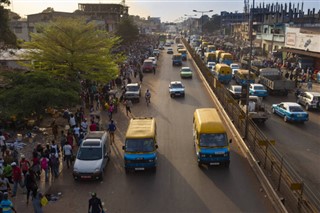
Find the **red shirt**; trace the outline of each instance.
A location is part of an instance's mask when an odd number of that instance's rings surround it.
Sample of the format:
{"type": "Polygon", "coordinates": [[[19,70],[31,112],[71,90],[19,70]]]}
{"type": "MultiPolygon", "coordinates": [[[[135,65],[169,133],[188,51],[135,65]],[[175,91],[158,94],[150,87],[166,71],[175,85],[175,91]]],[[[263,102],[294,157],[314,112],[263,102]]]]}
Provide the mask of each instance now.
{"type": "Polygon", "coordinates": [[[22,180],[22,176],[20,168],[18,166],[14,166],[12,172],[13,175],[12,176],[13,181],[18,181],[22,180]]]}
{"type": "Polygon", "coordinates": [[[91,132],[92,131],[96,131],[97,130],[97,126],[96,123],[92,123],[89,128],[91,132]]]}
{"type": "Polygon", "coordinates": [[[20,167],[22,171],[28,171],[30,164],[30,162],[28,160],[24,159],[25,160],[21,160],[20,163],[20,167]]]}

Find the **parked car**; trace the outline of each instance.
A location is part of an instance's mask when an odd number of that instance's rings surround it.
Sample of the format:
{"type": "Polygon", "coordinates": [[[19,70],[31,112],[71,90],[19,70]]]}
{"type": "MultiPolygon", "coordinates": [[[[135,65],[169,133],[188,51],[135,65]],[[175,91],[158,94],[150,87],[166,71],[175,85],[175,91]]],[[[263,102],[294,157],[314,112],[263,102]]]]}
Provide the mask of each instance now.
{"type": "Polygon", "coordinates": [[[153,51],[153,55],[154,57],[158,57],[160,54],[160,50],[158,49],[154,49],[153,51]]]}
{"type": "Polygon", "coordinates": [[[167,54],[173,54],[173,48],[169,47],[167,50],[167,54]]]}
{"type": "Polygon", "coordinates": [[[193,73],[190,67],[182,67],[180,71],[180,74],[181,78],[192,78],[193,73]]]}
{"type": "Polygon", "coordinates": [[[311,109],[316,109],[320,110],[320,93],[318,92],[303,92],[299,94],[297,98],[297,103],[302,105],[306,107],[305,108],[308,112],[311,109]]]}
{"type": "Polygon", "coordinates": [[[125,100],[126,99],[129,99],[133,101],[140,102],[141,92],[141,88],[139,84],[137,83],[131,83],[126,85],[126,91],[124,95],[125,100]]]}
{"type": "Polygon", "coordinates": [[[157,61],[156,57],[150,57],[147,59],[152,60],[153,66],[156,67],[157,65],[157,61]]]}
{"type": "Polygon", "coordinates": [[[149,59],[145,59],[142,66],[142,72],[153,72],[155,68],[153,64],[153,61],[149,59]]]}
{"type": "Polygon", "coordinates": [[[179,81],[172,81],[171,83],[170,81],[169,88],[169,93],[171,98],[178,96],[180,97],[184,97],[185,95],[185,88],[183,84],[179,81]]]}
{"type": "Polygon", "coordinates": [[[292,102],[280,102],[282,103],[272,105],[271,109],[273,113],[283,117],[285,122],[291,121],[298,122],[303,122],[308,121],[309,116],[307,112],[305,112],[299,104],[292,102]]]}
{"type": "Polygon", "coordinates": [[[264,86],[261,84],[250,84],[249,89],[249,95],[261,97],[265,97],[268,96],[268,93],[264,86]]]}
{"type": "Polygon", "coordinates": [[[232,85],[228,88],[227,89],[230,93],[233,98],[236,99],[240,99],[242,94],[242,86],[238,85],[232,85]]]}

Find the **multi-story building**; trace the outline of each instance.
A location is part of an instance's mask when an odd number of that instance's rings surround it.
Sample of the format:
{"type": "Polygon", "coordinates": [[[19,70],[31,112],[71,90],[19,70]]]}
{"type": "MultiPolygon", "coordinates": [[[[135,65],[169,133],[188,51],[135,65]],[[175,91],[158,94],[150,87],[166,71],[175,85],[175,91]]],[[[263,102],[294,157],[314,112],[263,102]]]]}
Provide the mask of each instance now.
{"type": "Polygon", "coordinates": [[[122,4],[91,4],[85,3],[83,4],[79,3],[78,6],[79,11],[81,11],[83,15],[91,17],[91,19],[98,20],[104,20],[105,22],[107,32],[108,31],[115,31],[117,26],[119,23],[122,17],[127,17],[128,15],[128,7],[122,4]]]}

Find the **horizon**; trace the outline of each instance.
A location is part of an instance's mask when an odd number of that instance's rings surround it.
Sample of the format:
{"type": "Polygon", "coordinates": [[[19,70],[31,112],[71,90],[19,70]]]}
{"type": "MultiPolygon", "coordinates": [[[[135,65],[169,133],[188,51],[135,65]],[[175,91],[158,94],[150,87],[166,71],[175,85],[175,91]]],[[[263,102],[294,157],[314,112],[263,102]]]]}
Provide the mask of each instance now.
{"type": "MultiPolygon", "coordinates": [[[[201,0],[197,1],[191,0],[133,0],[125,2],[125,5],[129,7],[129,15],[140,16],[141,18],[154,17],[160,17],[161,22],[177,22],[187,18],[185,15],[191,16],[196,15],[195,18],[202,17],[200,13],[193,12],[193,10],[204,11],[214,10],[212,12],[203,14],[210,16],[216,14],[220,15],[221,11],[237,13],[235,12],[242,13],[244,6],[244,0],[229,0],[225,1],[221,0],[201,0]]],[[[11,6],[5,7],[25,18],[28,15],[40,13],[49,7],[53,8],[56,12],[73,12],[78,9],[78,3],[97,4],[121,4],[121,1],[113,0],[101,0],[97,1],[83,0],[55,0],[54,2],[37,0],[11,0],[11,6]]],[[[291,2],[292,6],[301,8],[303,2],[303,10],[305,14],[309,8],[311,10],[315,7],[316,14],[320,9],[320,1],[315,0],[303,1],[293,0],[291,2]]],[[[263,1],[256,1],[255,4],[256,7],[263,3],[265,4],[289,4],[289,2],[282,0],[276,2],[268,0],[263,1]]],[[[252,6],[252,0],[250,2],[250,7],[252,6]]]]}

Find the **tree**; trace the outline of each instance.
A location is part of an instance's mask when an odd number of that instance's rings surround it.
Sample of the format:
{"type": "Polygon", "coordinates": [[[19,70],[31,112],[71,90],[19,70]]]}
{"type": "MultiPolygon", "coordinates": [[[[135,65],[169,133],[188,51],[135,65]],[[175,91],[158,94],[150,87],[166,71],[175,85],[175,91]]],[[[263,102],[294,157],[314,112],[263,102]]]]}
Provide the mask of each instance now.
{"type": "Polygon", "coordinates": [[[21,72],[7,72],[2,75],[9,84],[4,88],[0,89],[0,118],[7,119],[14,115],[18,121],[33,114],[39,115],[43,114],[46,108],[51,107],[56,108],[72,106],[79,101],[79,86],[76,81],[67,81],[63,79],[55,78],[48,73],[44,72],[29,72],[25,73],[20,71],[21,72]]]}
{"type": "Polygon", "coordinates": [[[119,24],[116,31],[116,35],[120,36],[122,39],[124,43],[129,43],[135,40],[136,40],[139,35],[139,30],[137,26],[134,23],[129,17],[126,17],[122,19],[119,24]]]}
{"type": "Polygon", "coordinates": [[[17,40],[15,35],[10,29],[8,24],[9,18],[9,11],[2,6],[3,5],[10,5],[10,1],[8,0],[0,0],[0,49],[4,49],[8,47],[15,47],[17,43],[16,42],[17,40]]]}
{"type": "Polygon", "coordinates": [[[31,42],[26,42],[23,47],[28,48],[29,52],[24,57],[36,63],[29,65],[34,71],[44,71],[58,77],[71,81],[76,79],[96,81],[102,83],[107,83],[118,75],[118,68],[117,61],[123,59],[122,55],[111,54],[111,49],[119,43],[119,38],[112,36],[105,31],[97,30],[98,28],[96,24],[92,22],[88,22],[85,18],[59,18],[49,23],[40,25],[36,27],[38,33],[31,33],[31,42]]]}
{"type": "Polygon", "coordinates": [[[205,23],[204,27],[205,31],[212,33],[215,31],[220,30],[221,26],[221,20],[220,16],[216,15],[213,15],[208,22],[205,23]]]}

